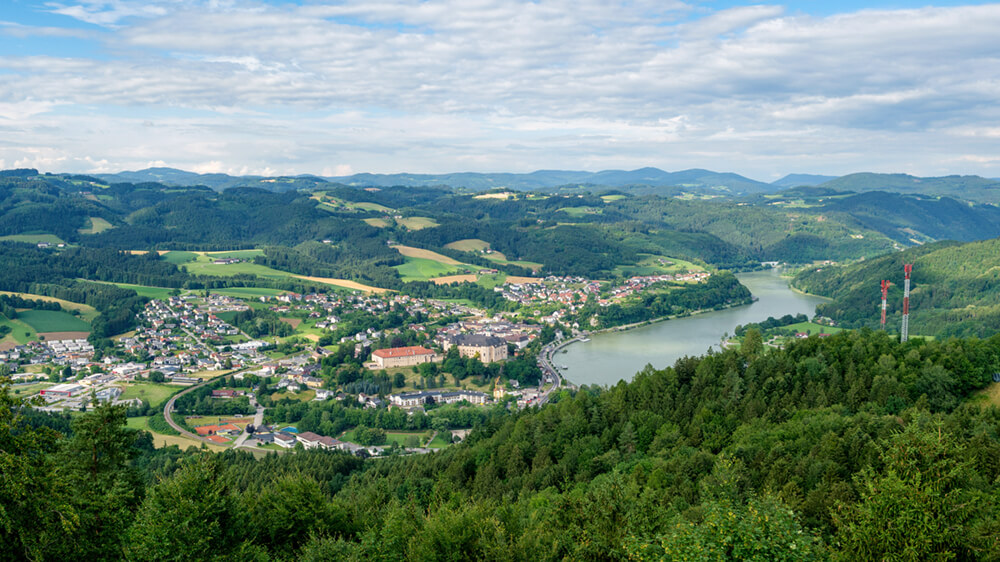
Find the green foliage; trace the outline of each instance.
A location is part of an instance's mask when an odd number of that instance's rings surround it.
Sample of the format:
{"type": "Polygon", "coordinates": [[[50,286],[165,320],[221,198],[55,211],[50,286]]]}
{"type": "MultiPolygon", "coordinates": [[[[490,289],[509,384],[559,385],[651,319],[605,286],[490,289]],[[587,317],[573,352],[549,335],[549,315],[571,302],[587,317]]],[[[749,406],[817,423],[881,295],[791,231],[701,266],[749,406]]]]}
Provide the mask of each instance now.
{"type": "Polygon", "coordinates": [[[745,503],[734,503],[725,499],[705,502],[697,516],[697,522],[680,517],[671,523],[667,532],[652,539],[633,539],[626,542],[630,559],[646,561],[678,561],[697,560],[722,562],[734,560],[761,561],[811,561],[827,559],[828,553],[820,541],[802,528],[794,513],[775,498],[751,498],[745,503]]]}
{"type": "Polygon", "coordinates": [[[216,458],[202,457],[182,468],[170,478],[151,488],[148,495],[135,515],[135,521],[129,530],[125,551],[126,557],[131,560],[223,560],[233,558],[233,552],[240,548],[241,525],[238,498],[225,484],[221,477],[222,467],[216,458]]]}
{"type": "Polygon", "coordinates": [[[910,333],[943,337],[988,336],[1000,331],[1000,239],[962,244],[947,242],[930,244],[843,267],[826,267],[809,269],[799,274],[794,281],[796,287],[809,292],[833,298],[831,302],[821,304],[816,308],[819,314],[830,317],[846,327],[877,327],[880,319],[879,282],[884,279],[894,283],[889,292],[887,324],[892,328],[900,325],[904,262],[914,264],[911,285],[910,310],[910,333]]]}

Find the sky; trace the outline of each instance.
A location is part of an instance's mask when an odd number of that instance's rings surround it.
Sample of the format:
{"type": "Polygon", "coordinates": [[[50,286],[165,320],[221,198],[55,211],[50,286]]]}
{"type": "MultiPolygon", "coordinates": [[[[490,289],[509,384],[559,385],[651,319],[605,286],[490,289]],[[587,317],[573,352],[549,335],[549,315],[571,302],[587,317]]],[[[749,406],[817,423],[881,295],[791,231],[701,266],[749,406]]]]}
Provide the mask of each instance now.
{"type": "Polygon", "coordinates": [[[336,176],[357,173],[529,172],[540,169],[599,170],[654,166],[669,171],[703,168],[772,181],[790,173],[843,174],[865,171],[935,176],[957,174],[1000,175],[1000,4],[981,2],[842,2],[797,1],[761,5],[734,1],[630,0],[429,0],[259,1],[201,0],[1,0],[0,5],[0,168],[31,167],[50,172],[103,173],[167,166],[203,173],[336,176]]]}

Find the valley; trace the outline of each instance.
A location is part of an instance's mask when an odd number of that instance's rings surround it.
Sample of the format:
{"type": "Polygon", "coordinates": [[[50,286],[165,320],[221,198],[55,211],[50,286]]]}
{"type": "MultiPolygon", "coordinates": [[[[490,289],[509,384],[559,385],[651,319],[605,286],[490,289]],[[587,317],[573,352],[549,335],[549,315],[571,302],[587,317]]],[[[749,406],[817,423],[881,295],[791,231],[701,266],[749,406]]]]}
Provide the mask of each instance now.
{"type": "MultiPolygon", "coordinates": [[[[641,558],[721,515],[745,521],[751,531],[795,535],[797,548],[823,557],[867,535],[856,531],[879,500],[864,487],[892,478],[877,452],[924,442],[944,428],[955,447],[943,457],[972,467],[966,446],[998,447],[965,427],[995,424],[993,373],[1000,357],[994,313],[1000,213],[989,204],[909,193],[733,183],[731,188],[557,185],[532,188],[369,185],[350,186],[317,179],[215,188],[38,174],[28,170],[0,177],[0,261],[0,348],[2,399],[25,416],[18,426],[86,436],[93,419],[138,447],[107,474],[131,474],[156,493],[189,477],[201,481],[190,493],[232,493],[241,513],[261,514],[252,485],[279,487],[273,502],[319,513],[342,509],[339,521],[311,519],[296,556],[337,545],[359,558],[382,557],[375,545],[397,540],[408,557],[420,557],[422,543],[474,529],[457,551],[474,558],[499,548],[526,554],[547,540],[562,558],[641,558]],[[877,282],[898,277],[903,263],[914,263],[911,342],[898,342],[899,309],[889,307],[889,331],[877,331],[877,282]],[[472,525],[497,513],[501,502],[509,514],[494,535],[472,525]],[[416,509],[424,515],[400,536],[394,525],[416,509]],[[434,499],[427,486],[447,491],[462,507],[434,499]],[[596,505],[624,521],[609,526],[596,505]],[[225,483],[206,483],[207,474],[227,474],[225,483]]],[[[974,479],[954,483],[954,496],[933,517],[992,492],[974,479]]],[[[989,549],[987,536],[972,531],[950,549],[989,549]]],[[[138,523],[165,513],[143,502],[138,523]]],[[[969,513],[966,519],[984,526],[993,516],[969,513]]],[[[921,486],[906,481],[900,494],[907,497],[921,486]]],[[[59,482],[58,473],[41,471],[44,481],[59,482]]]]}

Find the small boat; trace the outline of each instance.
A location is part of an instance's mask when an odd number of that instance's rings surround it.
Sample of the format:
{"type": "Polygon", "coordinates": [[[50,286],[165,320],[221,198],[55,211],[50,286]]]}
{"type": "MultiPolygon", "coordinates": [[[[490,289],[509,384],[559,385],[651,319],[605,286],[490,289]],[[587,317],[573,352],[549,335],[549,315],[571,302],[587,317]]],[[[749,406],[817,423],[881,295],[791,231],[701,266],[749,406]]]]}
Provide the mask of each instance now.
{"type": "Polygon", "coordinates": [[[587,342],[592,341],[588,338],[582,338],[578,341],[583,342],[587,342]]]}

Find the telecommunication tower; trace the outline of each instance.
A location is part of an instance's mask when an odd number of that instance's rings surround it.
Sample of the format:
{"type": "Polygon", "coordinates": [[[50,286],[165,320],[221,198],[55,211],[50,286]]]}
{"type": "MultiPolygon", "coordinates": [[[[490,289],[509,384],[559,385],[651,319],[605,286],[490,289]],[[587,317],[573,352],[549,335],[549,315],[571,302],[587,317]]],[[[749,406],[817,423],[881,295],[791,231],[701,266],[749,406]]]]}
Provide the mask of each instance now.
{"type": "Polygon", "coordinates": [[[886,323],[887,303],[887,293],[889,288],[892,284],[887,280],[881,280],[881,293],[882,297],[881,304],[881,328],[884,332],[886,323]]]}
{"type": "Polygon", "coordinates": [[[910,279],[913,266],[912,264],[904,264],[904,271],[905,273],[904,288],[903,311],[901,333],[901,342],[906,342],[908,338],[909,310],[910,279]]]}

